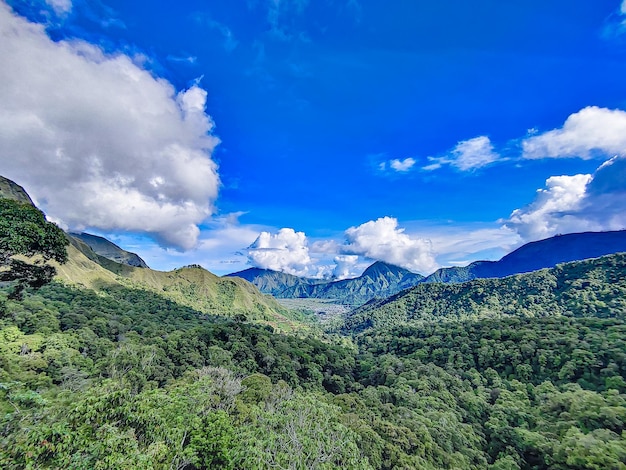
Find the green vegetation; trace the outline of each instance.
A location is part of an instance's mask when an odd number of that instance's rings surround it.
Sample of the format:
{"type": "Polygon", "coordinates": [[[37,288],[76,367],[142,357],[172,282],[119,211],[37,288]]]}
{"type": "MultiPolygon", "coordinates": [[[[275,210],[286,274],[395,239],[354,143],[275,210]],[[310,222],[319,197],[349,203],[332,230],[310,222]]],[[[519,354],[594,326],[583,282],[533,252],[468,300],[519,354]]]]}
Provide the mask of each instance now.
{"type": "Polygon", "coordinates": [[[32,205],[9,199],[0,199],[0,281],[13,283],[14,287],[8,297],[19,299],[26,287],[38,288],[51,281],[56,272],[54,267],[45,262],[52,260],[62,263],[67,262],[67,253],[66,248],[68,242],[63,231],[53,224],[46,221],[44,214],[32,205]]]}
{"type": "MultiPolygon", "coordinates": [[[[57,267],[64,282],[54,281],[35,291],[23,290],[23,299],[11,298],[12,285],[0,289],[0,468],[7,469],[343,469],[626,470],[626,255],[620,254],[505,279],[473,281],[462,285],[421,285],[387,300],[371,303],[349,314],[337,329],[345,335],[322,335],[302,326],[296,314],[286,312],[281,325],[272,304],[244,280],[217,278],[196,265],[167,273],[106,263],[76,244],[69,247],[69,262],[57,267]],[[285,333],[287,323],[297,335],[285,333]]],[[[45,231],[17,232],[8,249],[53,254],[66,246],[55,236],[47,238],[42,214],[22,205],[9,205],[17,223],[27,224],[32,216],[45,231]],[[21,249],[25,233],[40,244],[21,249]]]]}
{"type": "Polygon", "coordinates": [[[57,267],[58,279],[70,285],[86,287],[99,291],[103,291],[114,286],[140,290],[146,290],[206,314],[235,317],[242,316],[249,320],[268,324],[277,330],[290,332],[310,328],[313,317],[302,314],[283,307],[273,298],[262,294],[251,284],[240,278],[220,278],[199,266],[188,266],[168,272],[155,271],[148,268],[140,268],[118,263],[98,255],[80,240],[72,237],[68,248],[69,262],[57,267]]]}
{"type": "Polygon", "coordinates": [[[622,253],[596,259],[559,265],[555,268],[499,279],[479,279],[460,284],[422,284],[384,300],[369,303],[353,311],[347,318],[343,327],[344,332],[358,332],[373,328],[387,328],[406,323],[459,320],[508,316],[539,317],[561,315],[567,316],[608,318],[626,315],[626,254],[622,253]]]}

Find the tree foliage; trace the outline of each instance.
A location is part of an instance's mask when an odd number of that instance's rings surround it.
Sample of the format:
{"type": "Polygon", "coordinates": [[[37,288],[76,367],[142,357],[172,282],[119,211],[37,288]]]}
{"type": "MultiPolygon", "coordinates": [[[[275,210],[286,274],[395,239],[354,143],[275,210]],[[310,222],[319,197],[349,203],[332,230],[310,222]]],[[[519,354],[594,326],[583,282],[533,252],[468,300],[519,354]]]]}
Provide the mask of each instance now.
{"type": "Polygon", "coordinates": [[[381,314],[366,330],[349,338],[296,336],[276,333],[271,326],[254,324],[241,317],[209,315],[146,290],[116,286],[96,292],[52,282],[18,300],[8,298],[8,289],[0,291],[0,468],[151,469],[305,469],[434,469],[505,470],[626,469],[626,323],[621,295],[625,272],[619,256],[563,267],[523,279],[503,280],[508,290],[489,290],[490,282],[481,281],[443,295],[443,287],[435,287],[430,299],[421,291],[404,304],[393,321],[381,314]],[[493,307],[497,294],[503,314],[483,316],[470,313],[493,307]],[[422,315],[411,307],[429,305],[441,312],[440,316],[422,315]]]}
{"type": "Polygon", "coordinates": [[[56,272],[54,267],[49,265],[46,261],[54,260],[60,263],[67,262],[67,254],[66,247],[69,243],[64,233],[55,225],[45,220],[44,214],[32,205],[15,201],[10,199],[0,199],[0,281],[16,283],[10,295],[11,298],[20,298],[25,287],[38,288],[50,282],[56,272]],[[26,258],[19,259],[15,256],[21,256],[26,258]]]}

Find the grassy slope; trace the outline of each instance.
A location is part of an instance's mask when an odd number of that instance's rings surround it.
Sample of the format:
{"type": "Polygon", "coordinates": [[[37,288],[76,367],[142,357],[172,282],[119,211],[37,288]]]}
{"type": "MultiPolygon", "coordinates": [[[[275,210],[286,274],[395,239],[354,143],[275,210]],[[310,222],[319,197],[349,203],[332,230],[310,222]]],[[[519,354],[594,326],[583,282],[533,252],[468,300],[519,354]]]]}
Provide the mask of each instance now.
{"type": "Polygon", "coordinates": [[[267,323],[282,331],[292,331],[303,327],[296,313],[282,306],[272,297],[261,294],[253,285],[242,279],[236,278],[220,278],[202,268],[192,267],[183,268],[168,272],[162,272],[144,268],[136,268],[111,261],[97,255],[87,247],[74,242],[68,248],[69,260],[65,265],[57,265],[57,278],[67,283],[96,290],[115,285],[149,290],[167,298],[205,313],[227,316],[243,315],[249,320],[267,323]]]}

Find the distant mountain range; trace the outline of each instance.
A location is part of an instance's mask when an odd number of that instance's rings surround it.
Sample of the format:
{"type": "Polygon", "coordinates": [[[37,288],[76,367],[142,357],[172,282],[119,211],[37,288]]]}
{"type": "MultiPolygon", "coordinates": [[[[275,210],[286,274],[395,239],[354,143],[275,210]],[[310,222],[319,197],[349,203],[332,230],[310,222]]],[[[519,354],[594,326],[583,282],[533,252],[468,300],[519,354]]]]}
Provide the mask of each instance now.
{"type": "Polygon", "coordinates": [[[229,277],[242,277],[257,286],[261,292],[273,295],[278,298],[308,298],[333,299],[341,303],[349,305],[360,305],[375,298],[387,297],[422,282],[424,277],[397,266],[378,261],[370,266],[357,278],[333,281],[303,278],[275,271],[253,268],[227,275],[229,277]]]}
{"type": "Polygon", "coordinates": [[[476,261],[464,267],[443,268],[426,277],[380,261],[373,264],[359,277],[337,281],[331,281],[303,278],[275,271],[253,268],[227,275],[243,278],[254,284],[263,292],[279,298],[308,298],[333,299],[340,303],[348,305],[361,305],[374,299],[384,298],[421,283],[459,283],[482,278],[501,278],[517,274],[532,272],[541,269],[555,267],[557,264],[595,258],[615,253],[626,252],[626,229],[621,231],[576,233],[556,236],[524,245],[497,261],[476,261]]]}
{"type": "Polygon", "coordinates": [[[250,268],[242,271],[226,275],[225,277],[237,277],[245,279],[255,285],[261,292],[280,298],[290,298],[282,295],[287,289],[300,290],[307,286],[319,283],[323,283],[328,282],[323,280],[300,277],[290,274],[271,270],[256,268],[250,268]]]}
{"type": "Polygon", "coordinates": [[[476,261],[464,267],[455,267],[439,269],[423,281],[427,283],[457,283],[482,278],[500,278],[512,275],[530,272],[545,268],[550,268],[562,263],[600,257],[606,255],[621,252],[626,252],[626,230],[619,231],[574,233],[556,236],[524,245],[497,261],[476,261]]]}

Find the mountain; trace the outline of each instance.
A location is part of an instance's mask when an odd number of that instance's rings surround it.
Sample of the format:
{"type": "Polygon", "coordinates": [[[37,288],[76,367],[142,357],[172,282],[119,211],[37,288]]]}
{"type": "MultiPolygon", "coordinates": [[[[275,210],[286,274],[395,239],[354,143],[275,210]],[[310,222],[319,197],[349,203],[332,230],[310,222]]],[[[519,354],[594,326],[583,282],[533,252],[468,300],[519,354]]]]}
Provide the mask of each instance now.
{"type": "Polygon", "coordinates": [[[235,278],[221,278],[196,265],[181,268],[167,272],[156,271],[149,268],[141,268],[115,262],[97,254],[79,239],[72,237],[68,249],[69,261],[62,265],[55,265],[57,272],[57,279],[65,283],[103,292],[118,288],[128,288],[153,292],[160,296],[203,313],[230,317],[241,316],[251,321],[259,321],[267,323],[280,330],[289,331],[299,327],[295,313],[283,307],[274,298],[262,294],[255,286],[243,279],[235,278]]]}
{"type": "Polygon", "coordinates": [[[19,202],[26,203],[34,206],[34,204],[30,197],[24,189],[24,188],[12,181],[0,175],[0,198],[3,198],[15,200],[19,202]]]}
{"type": "Polygon", "coordinates": [[[553,268],[501,278],[477,279],[461,283],[448,284],[438,283],[423,283],[388,298],[370,302],[352,311],[346,317],[342,331],[352,333],[379,328],[387,328],[408,322],[447,321],[518,316],[534,318],[559,315],[581,317],[626,318],[626,253],[619,253],[598,258],[561,264],[553,268]]]}
{"type": "MultiPolygon", "coordinates": [[[[106,239],[87,234],[67,234],[70,244],[67,249],[69,260],[63,264],[50,262],[56,269],[57,273],[55,279],[63,283],[97,291],[105,295],[113,289],[129,289],[154,293],[164,298],[206,314],[233,317],[244,317],[249,320],[267,323],[283,331],[288,331],[302,327],[299,315],[282,306],[272,297],[262,294],[255,286],[243,279],[234,278],[223,279],[198,266],[183,267],[169,272],[162,272],[149,269],[139,257],[122,249],[106,239]],[[133,266],[128,262],[136,262],[146,267],[133,266]],[[116,258],[126,263],[116,262],[116,258]]],[[[32,204],[31,199],[23,188],[10,180],[0,177],[0,197],[12,199],[32,204]]]]}
{"type": "Polygon", "coordinates": [[[266,269],[254,268],[250,268],[239,272],[228,274],[224,277],[236,277],[244,279],[252,283],[263,293],[278,297],[282,297],[282,293],[289,288],[299,289],[306,286],[326,281],[300,277],[286,273],[266,269]]]}
{"type": "Polygon", "coordinates": [[[278,298],[307,298],[332,299],[346,305],[361,305],[375,298],[383,298],[394,294],[406,288],[414,286],[423,280],[423,276],[411,272],[403,268],[379,261],[371,265],[357,278],[334,281],[327,281],[303,278],[279,272],[254,268],[228,275],[229,276],[243,277],[257,286],[262,292],[270,294],[278,298]]]}
{"type": "Polygon", "coordinates": [[[545,268],[550,268],[562,263],[593,258],[615,253],[626,252],[626,230],[619,231],[574,233],[556,236],[524,245],[497,261],[476,261],[464,267],[455,267],[439,269],[423,281],[427,283],[454,283],[483,278],[500,278],[516,274],[530,272],[545,268]]]}
{"type": "Polygon", "coordinates": [[[340,280],[321,284],[307,286],[300,289],[292,288],[286,289],[280,297],[289,298],[304,297],[309,298],[334,299],[343,304],[352,305],[361,305],[375,298],[383,298],[394,294],[406,288],[414,286],[423,280],[423,276],[411,272],[403,268],[379,261],[369,266],[358,278],[340,280]]]}
{"type": "Polygon", "coordinates": [[[116,245],[105,238],[83,232],[84,233],[70,233],[70,236],[79,239],[89,246],[95,253],[108,259],[118,263],[141,268],[148,268],[148,266],[143,259],[136,254],[125,250],[116,245]]]}

